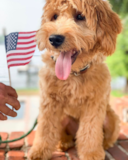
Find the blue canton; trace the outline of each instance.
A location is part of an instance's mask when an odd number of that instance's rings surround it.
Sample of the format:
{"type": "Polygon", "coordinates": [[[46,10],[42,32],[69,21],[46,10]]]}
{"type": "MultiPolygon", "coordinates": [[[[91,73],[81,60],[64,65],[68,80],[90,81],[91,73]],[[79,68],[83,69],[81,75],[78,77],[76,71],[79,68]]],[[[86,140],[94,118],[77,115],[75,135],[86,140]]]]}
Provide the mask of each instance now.
{"type": "Polygon", "coordinates": [[[6,50],[6,54],[8,51],[15,50],[16,50],[18,38],[18,32],[14,32],[16,33],[10,33],[9,35],[5,36],[5,42],[6,50]]]}

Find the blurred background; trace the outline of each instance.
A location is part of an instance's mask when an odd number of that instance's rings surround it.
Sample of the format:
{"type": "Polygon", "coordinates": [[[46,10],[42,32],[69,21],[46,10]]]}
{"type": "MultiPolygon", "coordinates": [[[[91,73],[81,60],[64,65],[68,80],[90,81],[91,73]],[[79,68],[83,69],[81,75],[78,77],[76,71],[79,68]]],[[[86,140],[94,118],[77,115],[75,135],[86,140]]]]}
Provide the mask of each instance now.
{"type": "MultiPolygon", "coordinates": [[[[21,104],[21,109],[20,109],[16,118],[12,118],[8,117],[10,119],[5,122],[0,122],[0,131],[8,132],[15,131],[26,131],[30,129],[38,115],[39,101],[38,72],[40,68],[43,64],[41,61],[41,55],[44,52],[39,52],[37,47],[34,56],[32,60],[29,65],[21,67],[11,67],[11,78],[12,86],[17,90],[21,104]]],[[[2,82],[9,85],[9,81],[7,65],[6,59],[4,39],[4,35],[9,33],[14,32],[34,31],[39,29],[41,22],[41,17],[43,12],[42,9],[45,3],[45,0],[37,0],[39,1],[31,0],[0,0],[0,82],[2,82]]],[[[117,113],[121,117],[122,123],[127,124],[128,120],[128,96],[127,98],[128,92],[128,0],[110,0],[114,11],[117,12],[122,20],[123,26],[123,31],[119,36],[117,42],[117,48],[114,54],[107,58],[106,62],[108,65],[112,78],[111,88],[112,88],[111,98],[110,102],[117,113]]]]}
{"type": "MultiPolygon", "coordinates": [[[[32,126],[34,122],[38,115],[39,101],[38,79],[38,72],[40,68],[43,64],[41,60],[41,55],[43,52],[40,53],[37,47],[34,56],[31,61],[29,65],[17,67],[11,67],[10,71],[11,73],[11,79],[12,87],[13,87],[17,90],[20,102],[21,102],[21,108],[18,112],[18,116],[15,118],[8,117],[8,121],[4,122],[0,122],[0,131],[6,132],[17,131],[28,131],[32,126]]],[[[9,79],[7,65],[4,40],[4,35],[6,35],[12,32],[20,32],[35,31],[39,29],[41,22],[41,18],[43,11],[42,11],[45,1],[43,0],[36,0],[38,1],[32,0],[0,0],[0,82],[2,82],[5,84],[9,85],[9,79]]]]}

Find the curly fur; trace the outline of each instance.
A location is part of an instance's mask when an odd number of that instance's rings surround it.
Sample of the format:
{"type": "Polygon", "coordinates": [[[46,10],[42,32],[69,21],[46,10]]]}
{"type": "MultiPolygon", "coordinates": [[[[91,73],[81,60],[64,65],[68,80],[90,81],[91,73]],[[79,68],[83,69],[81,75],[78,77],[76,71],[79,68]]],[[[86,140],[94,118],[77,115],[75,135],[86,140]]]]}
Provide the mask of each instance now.
{"type": "Polygon", "coordinates": [[[104,63],[105,57],[114,53],[116,46],[116,39],[122,28],[121,22],[117,14],[113,12],[108,1],[98,0],[47,0],[44,9],[44,13],[42,17],[42,24],[40,29],[37,34],[37,42],[40,50],[47,49],[47,50],[43,56],[43,60],[46,65],[41,70],[39,75],[40,77],[40,95],[41,93],[40,111],[38,121],[38,126],[35,139],[34,144],[30,152],[30,160],[47,160],[51,157],[52,153],[56,148],[58,141],[62,149],[67,149],[73,145],[72,141],[70,141],[61,125],[61,120],[64,114],[68,115],[78,120],[79,120],[79,128],[76,137],[76,146],[80,160],[103,160],[105,156],[104,149],[110,148],[117,139],[119,132],[119,119],[109,105],[110,87],[111,77],[107,65],[104,63]],[[79,72],[81,68],[91,63],[91,66],[86,73],[75,76],[71,73],[66,81],[62,81],[57,78],[55,74],[55,62],[49,57],[54,56],[55,61],[57,59],[61,51],[68,51],[74,49],[74,48],[80,52],[75,62],[72,66],[72,71],[79,72]],[[49,41],[49,36],[53,34],[65,35],[65,42],[59,47],[57,49],[52,46],[49,41]],[[77,13],[82,13],[87,19],[83,21],[78,21],[74,18],[77,13]],[[54,14],[58,14],[58,20],[53,20],[52,18],[54,14]]]}

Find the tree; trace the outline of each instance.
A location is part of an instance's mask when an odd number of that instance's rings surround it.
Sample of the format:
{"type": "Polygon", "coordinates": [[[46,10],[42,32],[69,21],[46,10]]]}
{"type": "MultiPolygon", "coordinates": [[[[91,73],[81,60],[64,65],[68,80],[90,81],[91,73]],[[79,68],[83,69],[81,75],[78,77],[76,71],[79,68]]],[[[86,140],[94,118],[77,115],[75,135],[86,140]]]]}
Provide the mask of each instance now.
{"type": "Polygon", "coordinates": [[[119,36],[117,40],[117,48],[115,52],[112,56],[107,58],[107,63],[109,67],[111,75],[113,76],[111,77],[116,77],[121,76],[126,77],[127,81],[126,91],[128,92],[128,17],[126,17],[123,21],[123,27],[124,25],[123,31],[119,36]]]}
{"type": "Polygon", "coordinates": [[[109,0],[113,7],[113,10],[119,14],[123,17],[127,15],[128,15],[128,0],[109,0]]]}

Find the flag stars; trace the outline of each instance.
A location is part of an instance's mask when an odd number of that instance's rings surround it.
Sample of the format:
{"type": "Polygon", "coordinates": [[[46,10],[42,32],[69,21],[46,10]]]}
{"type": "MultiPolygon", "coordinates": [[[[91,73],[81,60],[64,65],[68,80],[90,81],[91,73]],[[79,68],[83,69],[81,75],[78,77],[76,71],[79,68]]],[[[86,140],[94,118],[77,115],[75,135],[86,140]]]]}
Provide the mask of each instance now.
{"type": "Polygon", "coordinates": [[[17,49],[16,48],[18,36],[18,33],[12,33],[7,36],[6,37],[6,48],[7,52],[11,50],[17,49]]]}

